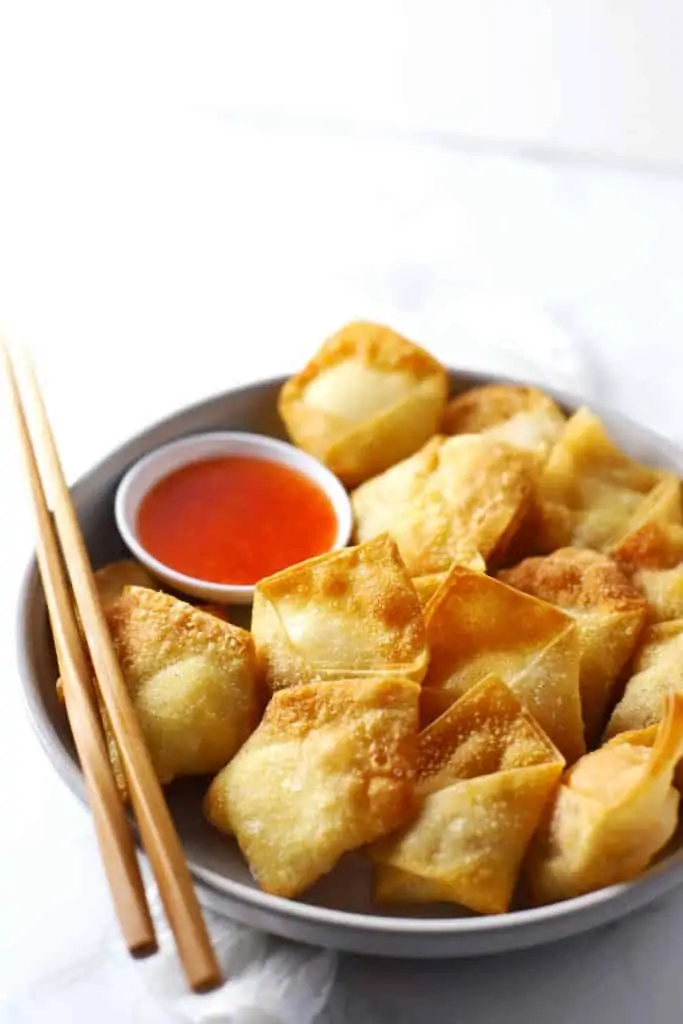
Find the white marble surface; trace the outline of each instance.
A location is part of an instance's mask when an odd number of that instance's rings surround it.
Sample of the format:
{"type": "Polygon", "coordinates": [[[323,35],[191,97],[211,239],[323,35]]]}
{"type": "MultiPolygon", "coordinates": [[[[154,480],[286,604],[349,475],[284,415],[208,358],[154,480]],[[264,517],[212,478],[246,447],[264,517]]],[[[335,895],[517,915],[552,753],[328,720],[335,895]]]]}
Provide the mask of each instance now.
{"type": "MultiPolygon", "coordinates": [[[[309,133],[304,126],[249,122],[217,112],[157,109],[85,122],[72,115],[52,118],[33,133],[9,138],[13,159],[0,165],[0,314],[10,329],[33,345],[69,476],[74,476],[133,431],[178,405],[245,380],[295,367],[325,334],[356,315],[380,317],[411,333],[453,364],[504,369],[582,390],[683,441],[679,380],[683,379],[683,254],[683,178],[480,154],[422,141],[408,134],[309,133]]],[[[183,1019],[161,1005],[154,1020],[138,1008],[135,974],[113,987],[114,968],[122,957],[110,940],[112,924],[87,815],[53,774],[25,719],[14,668],[13,618],[19,577],[31,539],[3,398],[0,402],[0,566],[0,654],[4,678],[0,739],[0,1010],[8,1021],[170,1021],[183,1019]],[[70,969],[85,947],[90,959],[70,969]]],[[[664,1024],[679,1019],[683,993],[680,941],[683,925],[683,893],[619,924],[545,950],[461,963],[408,964],[341,957],[331,1000],[318,1019],[326,1024],[441,1021],[572,1024],[592,1018],[608,1024],[664,1024]]]]}

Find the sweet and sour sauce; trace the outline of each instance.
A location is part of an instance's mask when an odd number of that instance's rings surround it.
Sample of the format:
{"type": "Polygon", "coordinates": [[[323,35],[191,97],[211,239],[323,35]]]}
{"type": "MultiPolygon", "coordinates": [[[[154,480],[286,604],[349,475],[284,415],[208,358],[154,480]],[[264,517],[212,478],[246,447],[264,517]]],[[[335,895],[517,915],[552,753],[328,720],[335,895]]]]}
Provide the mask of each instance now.
{"type": "Polygon", "coordinates": [[[172,472],[157,482],[145,496],[139,508],[137,525],[140,541],[156,559],[180,573],[210,582],[249,585],[288,566],[322,553],[333,547],[337,531],[337,520],[333,506],[324,492],[304,474],[282,463],[252,457],[228,456],[194,462],[172,472]]]}

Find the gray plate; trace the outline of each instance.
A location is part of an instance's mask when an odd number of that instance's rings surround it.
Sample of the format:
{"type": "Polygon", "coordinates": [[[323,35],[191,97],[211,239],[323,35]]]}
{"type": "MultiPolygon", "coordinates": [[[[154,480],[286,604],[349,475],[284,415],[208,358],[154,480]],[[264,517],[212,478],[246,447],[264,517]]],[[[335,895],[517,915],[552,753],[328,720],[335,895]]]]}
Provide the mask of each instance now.
{"type": "MultiPolygon", "coordinates": [[[[457,908],[428,906],[411,911],[409,915],[380,911],[370,900],[368,867],[360,855],[349,855],[299,902],[266,895],[257,889],[234,842],[209,828],[201,816],[200,801],[207,780],[187,780],[169,787],[169,801],[203,903],[237,921],[293,939],[359,953],[421,957],[469,956],[525,947],[566,937],[625,915],[683,882],[683,839],[674,843],[666,856],[640,880],[552,906],[491,917],[458,914],[457,908]]],[[[113,497],[120,477],[133,462],[158,445],[190,433],[221,429],[237,429],[284,436],[274,403],[282,380],[271,380],[230,392],[184,410],[142,433],[102,461],[73,487],[73,494],[92,560],[96,567],[126,554],[113,520],[113,497]]],[[[33,559],[28,567],[19,601],[18,624],[19,663],[31,719],[49,758],[68,786],[84,800],[84,789],[66,719],[55,693],[56,668],[41,586],[33,559]]],[[[636,458],[683,473],[683,453],[666,440],[606,410],[596,409],[618,443],[636,458]]],[[[452,374],[454,392],[487,381],[476,374],[452,374]]],[[[579,403],[564,394],[555,396],[569,411],[579,403]]]]}

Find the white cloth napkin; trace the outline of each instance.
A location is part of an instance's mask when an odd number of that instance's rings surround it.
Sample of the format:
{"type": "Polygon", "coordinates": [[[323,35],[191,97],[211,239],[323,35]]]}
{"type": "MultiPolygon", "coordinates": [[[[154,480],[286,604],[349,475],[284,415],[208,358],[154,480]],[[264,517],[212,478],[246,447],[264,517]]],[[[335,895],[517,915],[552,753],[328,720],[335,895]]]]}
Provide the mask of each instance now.
{"type": "Polygon", "coordinates": [[[41,981],[0,1008],[1,1024],[86,1024],[234,1024],[312,1024],[327,1001],[336,973],[337,957],[334,952],[288,942],[234,924],[206,910],[204,915],[226,981],[221,988],[198,996],[188,990],[167,923],[161,911],[159,898],[154,892],[150,900],[161,951],[148,959],[136,961],[130,958],[123,947],[114,917],[110,917],[99,935],[84,933],[78,948],[72,944],[41,981]]]}

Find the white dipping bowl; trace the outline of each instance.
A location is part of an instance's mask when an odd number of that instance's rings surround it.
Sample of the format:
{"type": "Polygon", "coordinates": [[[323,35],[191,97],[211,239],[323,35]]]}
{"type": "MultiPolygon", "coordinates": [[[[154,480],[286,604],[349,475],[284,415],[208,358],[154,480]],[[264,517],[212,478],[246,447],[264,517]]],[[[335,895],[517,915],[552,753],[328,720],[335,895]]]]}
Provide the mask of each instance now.
{"type": "Polygon", "coordinates": [[[177,571],[158,560],[144,547],[139,538],[137,522],[141,502],[158,481],[190,463],[228,456],[255,458],[288,466],[302,473],[317,485],[331,502],[337,521],[337,532],[331,550],[344,547],[350,538],[352,523],[351,504],[347,493],[337,477],[314,457],[287,443],[264,435],[227,431],[191,435],[158,448],[141,459],[126,472],[117,489],[114,508],[117,527],[126,545],[137,559],[156,577],[170,587],[185,594],[221,604],[251,604],[255,586],[223,584],[192,577],[177,571]]]}

